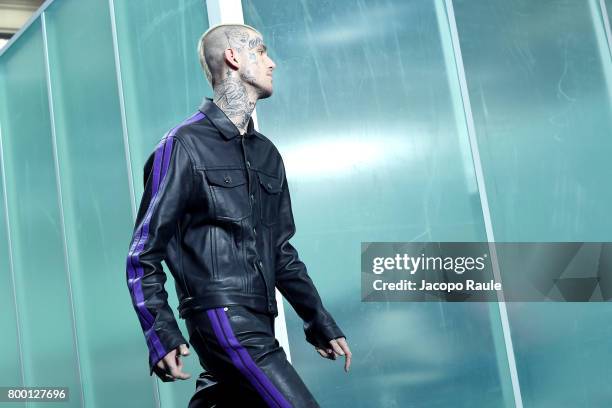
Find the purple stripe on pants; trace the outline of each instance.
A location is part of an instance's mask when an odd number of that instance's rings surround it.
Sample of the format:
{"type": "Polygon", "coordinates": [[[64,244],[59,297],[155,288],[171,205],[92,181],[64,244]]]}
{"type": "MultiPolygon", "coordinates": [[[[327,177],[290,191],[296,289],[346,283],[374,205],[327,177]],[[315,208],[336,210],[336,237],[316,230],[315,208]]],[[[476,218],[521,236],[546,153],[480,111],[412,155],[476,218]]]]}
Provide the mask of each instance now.
{"type": "Polygon", "coordinates": [[[231,327],[228,317],[223,308],[206,310],[214,332],[219,342],[229,356],[233,363],[238,369],[249,381],[270,407],[291,408],[291,406],[285,398],[270,380],[256,364],[248,352],[239,342],[235,336],[231,327]]]}
{"type": "Polygon", "coordinates": [[[149,224],[160,197],[158,193],[161,189],[169,166],[174,141],[173,137],[180,127],[190,124],[204,118],[204,114],[198,112],[170,131],[162,138],[155,150],[153,169],[153,181],[149,206],[141,224],[135,233],[128,257],[127,268],[128,284],[138,316],[142,326],[148,346],[152,354],[151,360],[157,361],[168,353],[165,349],[153,327],[155,318],[146,307],[142,287],[142,278],[144,274],[144,269],[139,257],[148,240],[149,224]]]}

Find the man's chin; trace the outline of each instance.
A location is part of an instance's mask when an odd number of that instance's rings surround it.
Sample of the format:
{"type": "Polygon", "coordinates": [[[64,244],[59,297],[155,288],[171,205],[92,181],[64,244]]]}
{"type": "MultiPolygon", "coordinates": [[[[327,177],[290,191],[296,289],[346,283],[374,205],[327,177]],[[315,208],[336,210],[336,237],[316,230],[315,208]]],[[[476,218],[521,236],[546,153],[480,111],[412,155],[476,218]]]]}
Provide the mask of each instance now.
{"type": "Polygon", "coordinates": [[[273,95],[273,90],[272,88],[266,89],[260,88],[259,93],[259,98],[257,99],[264,99],[268,98],[273,95]]]}

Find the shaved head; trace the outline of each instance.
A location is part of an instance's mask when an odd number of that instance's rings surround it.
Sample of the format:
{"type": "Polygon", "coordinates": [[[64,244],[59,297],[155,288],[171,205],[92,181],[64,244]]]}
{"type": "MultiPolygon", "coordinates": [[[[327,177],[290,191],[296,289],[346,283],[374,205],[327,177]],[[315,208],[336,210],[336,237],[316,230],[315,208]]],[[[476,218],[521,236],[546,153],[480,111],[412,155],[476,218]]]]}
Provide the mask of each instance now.
{"type": "Polygon", "coordinates": [[[263,37],[261,33],[252,27],[242,24],[220,24],[212,27],[201,36],[198,45],[198,53],[200,62],[214,93],[213,101],[241,131],[245,130],[252,113],[258,100],[270,97],[273,92],[273,72],[276,65],[267,53],[267,48],[263,41],[263,37]]]}
{"type": "Polygon", "coordinates": [[[224,53],[227,48],[231,48],[240,53],[246,48],[253,48],[259,40],[261,43],[261,35],[257,30],[250,26],[243,24],[219,24],[208,29],[201,37],[198,44],[198,51],[199,59],[208,81],[214,87],[218,83],[223,71],[226,66],[224,53]]]}

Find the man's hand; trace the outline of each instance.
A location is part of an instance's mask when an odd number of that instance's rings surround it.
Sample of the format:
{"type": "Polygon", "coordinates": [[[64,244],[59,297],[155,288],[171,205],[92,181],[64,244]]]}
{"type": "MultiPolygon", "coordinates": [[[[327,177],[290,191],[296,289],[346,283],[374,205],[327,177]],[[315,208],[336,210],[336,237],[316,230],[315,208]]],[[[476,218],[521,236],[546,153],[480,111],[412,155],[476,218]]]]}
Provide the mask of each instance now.
{"type": "Polygon", "coordinates": [[[346,341],[345,337],[341,337],[336,339],[332,339],[329,343],[331,348],[324,349],[316,348],[317,352],[324,358],[335,360],[337,355],[340,356],[345,355],[345,363],[344,368],[345,372],[348,372],[351,362],[352,354],[350,350],[346,341]]]}
{"type": "Polygon", "coordinates": [[[182,356],[188,356],[190,353],[187,345],[181,343],[181,345],[168,353],[157,364],[168,380],[173,381],[179,379],[185,380],[190,378],[191,375],[182,371],[183,367],[183,363],[180,358],[182,356]]]}

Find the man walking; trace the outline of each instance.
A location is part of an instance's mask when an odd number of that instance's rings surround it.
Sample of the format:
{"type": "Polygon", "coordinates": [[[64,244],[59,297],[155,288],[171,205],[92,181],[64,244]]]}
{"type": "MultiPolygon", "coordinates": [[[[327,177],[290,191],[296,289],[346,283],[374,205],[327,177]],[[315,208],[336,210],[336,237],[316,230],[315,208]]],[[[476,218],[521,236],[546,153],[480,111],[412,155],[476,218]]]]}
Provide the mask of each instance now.
{"type": "Polygon", "coordinates": [[[344,335],[324,306],[296,250],[289,242],[295,231],[288,186],[282,158],[272,142],[254,129],[251,116],[257,101],[272,96],[272,75],[276,64],[269,58],[261,33],[248,25],[224,24],[211,27],[200,39],[198,49],[201,64],[214,91],[213,99],[205,98],[199,110],[164,136],[145,165],[145,189],[138,213],[127,261],[128,287],[148,345],[150,370],[164,381],[191,378],[183,369],[181,357],[189,354],[188,345],[178,327],[164,288],[166,277],[161,265],[163,259],[173,276],[179,300],[179,315],[186,320],[189,338],[205,370],[198,381],[202,392],[195,395],[190,406],[223,407],[227,406],[318,407],[317,403],[290,363],[274,335],[274,318],[278,315],[274,288],[279,290],[303,320],[306,338],[322,357],[332,359],[345,355],[345,372],[350,368],[351,354],[344,335]]]}

